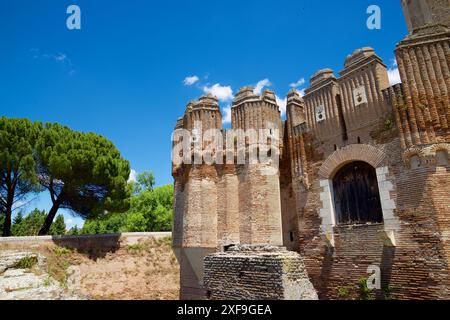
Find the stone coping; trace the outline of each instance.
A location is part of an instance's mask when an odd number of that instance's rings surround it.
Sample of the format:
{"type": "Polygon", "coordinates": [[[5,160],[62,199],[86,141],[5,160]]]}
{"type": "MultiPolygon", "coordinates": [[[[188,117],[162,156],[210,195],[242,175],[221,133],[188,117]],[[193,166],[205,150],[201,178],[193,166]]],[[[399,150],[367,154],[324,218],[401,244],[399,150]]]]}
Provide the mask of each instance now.
{"type": "Polygon", "coordinates": [[[110,238],[129,238],[146,237],[161,238],[173,236],[171,232],[138,232],[136,233],[127,233],[111,234],[89,235],[62,236],[42,236],[20,237],[8,237],[6,238],[0,237],[0,244],[3,243],[31,242],[43,242],[63,240],[76,240],[74,239],[82,240],[110,238]]]}

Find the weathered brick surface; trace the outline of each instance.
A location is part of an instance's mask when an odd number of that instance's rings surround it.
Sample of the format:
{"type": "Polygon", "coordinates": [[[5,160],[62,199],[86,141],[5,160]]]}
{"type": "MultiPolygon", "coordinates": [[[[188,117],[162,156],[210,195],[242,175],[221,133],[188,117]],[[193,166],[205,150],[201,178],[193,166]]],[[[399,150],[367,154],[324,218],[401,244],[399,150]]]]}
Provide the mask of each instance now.
{"type": "MultiPolygon", "coordinates": [[[[380,266],[383,285],[391,297],[402,299],[450,299],[450,55],[449,2],[441,0],[425,0],[418,6],[420,0],[402,1],[411,33],[397,45],[396,54],[402,83],[390,87],[386,66],[371,47],[358,49],[348,56],[337,78],[330,69],[319,70],[311,79],[311,85],[303,99],[293,90],[287,96],[286,122],[282,122],[274,93],[269,90],[258,96],[247,86],[237,93],[232,109],[232,129],[263,129],[273,125],[281,131],[280,170],[272,176],[261,174],[262,165],[191,165],[173,166],[175,182],[174,248],[181,251],[201,248],[220,252],[233,244],[271,244],[297,251],[303,256],[308,273],[321,299],[336,299],[349,289],[348,297],[358,298],[358,281],[367,275],[368,265],[380,266]],[[336,224],[333,179],[341,167],[354,161],[362,161],[371,165],[377,174],[377,186],[383,213],[383,223],[350,226],[336,224]],[[318,120],[317,110],[323,110],[326,119],[318,120]]],[[[257,295],[269,299],[282,298],[279,258],[225,252],[207,257],[205,267],[212,298],[247,298],[257,295]],[[236,270],[246,270],[248,261],[252,261],[258,270],[256,277],[237,278],[236,270]]],[[[178,121],[176,128],[192,129],[192,121],[201,121],[204,128],[221,128],[217,98],[204,97],[187,106],[184,118],[178,121]]],[[[202,265],[204,255],[199,254],[196,261],[182,268],[181,283],[181,297],[204,299],[206,292],[202,285],[203,271],[199,273],[196,266],[202,265]]],[[[382,299],[387,293],[379,290],[377,297],[382,299]]]]}
{"type": "Polygon", "coordinates": [[[222,253],[211,254],[205,258],[205,273],[204,282],[208,298],[215,300],[304,300],[317,300],[317,293],[309,280],[303,260],[298,254],[281,248],[272,247],[261,248],[239,249],[222,253]]]}

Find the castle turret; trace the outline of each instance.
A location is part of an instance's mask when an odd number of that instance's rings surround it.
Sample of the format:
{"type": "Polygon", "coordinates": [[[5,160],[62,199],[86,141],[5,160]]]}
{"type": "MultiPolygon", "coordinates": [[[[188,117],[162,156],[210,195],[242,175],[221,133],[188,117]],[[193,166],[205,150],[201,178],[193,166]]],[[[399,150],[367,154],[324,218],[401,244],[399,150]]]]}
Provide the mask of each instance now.
{"type": "Polygon", "coordinates": [[[410,34],[419,32],[423,32],[427,29],[435,28],[439,26],[443,26],[450,27],[450,15],[449,0],[402,0],[402,5],[408,29],[410,34]]]}
{"type": "Polygon", "coordinates": [[[275,94],[270,90],[265,90],[261,96],[254,93],[254,89],[251,87],[243,87],[237,94],[233,103],[232,110],[232,125],[233,129],[242,129],[244,130],[253,129],[257,130],[262,129],[277,129],[281,128],[280,112],[276,100],[275,94]]]}
{"type": "MultiPolygon", "coordinates": [[[[267,163],[245,161],[245,163],[239,163],[236,170],[239,181],[238,193],[239,197],[239,231],[241,244],[261,244],[282,245],[280,189],[278,163],[275,167],[267,163]]],[[[269,130],[268,136],[280,141],[281,131],[281,122],[280,113],[275,94],[268,89],[260,95],[255,94],[253,87],[244,87],[236,95],[232,108],[232,126],[235,130],[240,129],[245,131],[246,152],[250,149],[261,152],[261,150],[254,147],[259,140],[250,141],[249,131],[254,130],[258,136],[269,130]]],[[[276,150],[277,155],[280,150],[276,150]]]]}
{"type": "Polygon", "coordinates": [[[181,267],[181,279],[182,283],[180,296],[186,299],[197,296],[204,296],[204,291],[202,287],[203,271],[203,258],[208,254],[216,251],[218,246],[217,232],[218,224],[218,194],[217,185],[218,179],[216,170],[214,166],[205,164],[202,155],[204,149],[209,142],[203,139],[206,132],[211,129],[221,129],[222,118],[217,98],[207,94],[196,101],[188,102],[184,117],[177,122],[176,129],[185,129],[189,131],[191,140],[189,145],[195,154],[194,163],[185,163],[173,170],[175,199],[174,212],[174,231],[173,246],[181,267]]]}
{"type": "Polygon", "coordinates": [[[408,0],[402,2],[410,33],[396,48],[396,54],[400,76],[402,81],[402,98],[395,94],[395,90],[391,90],[391,96],[393,103],[402,102],[395,111],[398,121],[398,127],[401,135],[403,147],[408,148],[412,146],[446,141],[450,140],[450,46],[450,2],[446,0],[408,0]]]}
{"type": "Polygon", "coordinates": [[[207,95],[202,97],[196,101],[189,102],[186,108],[185,117],[185,129],[192,130],[197,122],[197,124],[201,123],[202,130],[205,131],[209,129],[221,129],[222,123],[222,116],[220,110],[219,104],[217,98],[211,95],[207,95]]]}

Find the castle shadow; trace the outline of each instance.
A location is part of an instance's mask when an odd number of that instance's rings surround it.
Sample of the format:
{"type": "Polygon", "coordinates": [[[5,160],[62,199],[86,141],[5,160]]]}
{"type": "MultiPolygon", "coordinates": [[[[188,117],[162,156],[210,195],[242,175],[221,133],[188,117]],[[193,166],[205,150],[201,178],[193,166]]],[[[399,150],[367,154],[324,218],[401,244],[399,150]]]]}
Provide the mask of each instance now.
{"type": "Polygon", "coordinates": [[[52,241],[56,246],[65,248],[75,250],[79,253],[85,255],[90,259],[95,261],[100,258],[104,258],[108,253],[113,253],[120,249],[121,245],[120,241],[122,236],[121,234],[106,234],[104,235],[92,235],[70,236],[52,236],[52,241]]]}

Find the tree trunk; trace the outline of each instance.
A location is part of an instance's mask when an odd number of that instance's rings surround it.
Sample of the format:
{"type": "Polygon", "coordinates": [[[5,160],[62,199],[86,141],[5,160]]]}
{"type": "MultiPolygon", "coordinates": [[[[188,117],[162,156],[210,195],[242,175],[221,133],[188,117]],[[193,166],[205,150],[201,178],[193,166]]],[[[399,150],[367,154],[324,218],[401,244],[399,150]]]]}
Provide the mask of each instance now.
{"type": "Polygon", "coordinates": [[[60,205],[60,201],[56,201],[53,205],[49,212],[49,213],[47,216],[43,226],[39,232],[39,235],[42,236],[46,235],[49,233],[50,229],[51,226],[58,210],[60,205]]]}
{"type": "Polygon", "coordinates": [[[2,236],[5,237],[10,237],[11,235],[11,209],[7,209],[7,211],[5,215],[5,218],[3,228],[2,236]]]}
{"type": "Polygon", "coordinates": [[[3,227],[3,231],[2,236],[5,237],[10,237],[11,235],[11,222],[12,210],[14,194],[9,193],[7,197],[6,206],[5,218],[3,227]]]}

